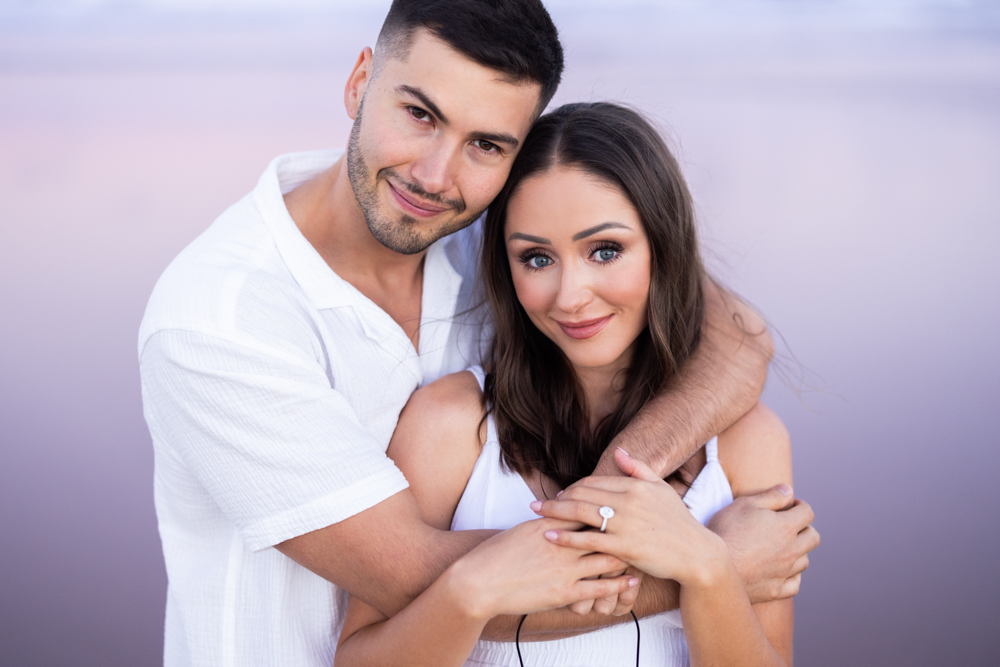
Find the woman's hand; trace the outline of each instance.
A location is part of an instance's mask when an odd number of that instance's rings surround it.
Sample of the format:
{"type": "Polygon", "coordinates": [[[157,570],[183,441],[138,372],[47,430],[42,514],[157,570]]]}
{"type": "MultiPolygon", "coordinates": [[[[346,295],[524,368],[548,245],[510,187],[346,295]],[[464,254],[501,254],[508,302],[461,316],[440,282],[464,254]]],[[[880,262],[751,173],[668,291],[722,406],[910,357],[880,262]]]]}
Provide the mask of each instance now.
{"type": "Polygon", "coordinates": [[[523,523],[485,541],[453,564],[445,574],[453,598],[470,618],[486,619],[503,614],[524,614],[567,606],[582,600],[590,600],[619,594],[637,585],[638,577],[626,575],[607,578],[589,578],[623,570],[627,565],[616,557],[588,549],[559,546],[543,536],[549,532],[572,531],[580,527],[579,523],[549,519],[542,519],[523,523]]]}
{"type": "Polygon", "coordinates": [[[682,584],[703,584],[729,565],[729,554],[724,542],[694,518],[674,489],[658,477],[646,465],[619,449],[615,455],[616,463],[630,477],[588,477],[576,483],[554,499],[533,503],[532,508],[542,516],[583,523],[598,529],[604,520],[599,511],[604,506],[614,509],[614,515],[607,519],[606,532],[588,531],[580,532],[564,528],[546,530],[544,537],[556,544],[585,551],[611,554],[654,577],[672,579],[682,584]]]}

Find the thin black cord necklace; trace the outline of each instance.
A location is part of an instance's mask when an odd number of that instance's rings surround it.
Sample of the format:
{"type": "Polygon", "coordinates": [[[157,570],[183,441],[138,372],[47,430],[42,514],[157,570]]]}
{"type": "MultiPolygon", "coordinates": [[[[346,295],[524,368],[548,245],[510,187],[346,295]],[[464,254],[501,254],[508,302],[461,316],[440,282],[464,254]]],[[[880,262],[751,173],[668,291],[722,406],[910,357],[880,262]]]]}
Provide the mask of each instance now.
{"type": "MultiPolygon", "coordinates": [[[[520,667],[524,667],[523,659],[521,655],[519,640],[522,625],[527,617],[527,615],[523,615],[517,627],[516,636],[516,648],[519,661],[520,667]]],[[[635,623],[637,631],[636,656],[636,667],[639,667],[639,662],[640,640],[641,636],[640,627],[636,616],[633,611],[629,611],[635,623]]]]}

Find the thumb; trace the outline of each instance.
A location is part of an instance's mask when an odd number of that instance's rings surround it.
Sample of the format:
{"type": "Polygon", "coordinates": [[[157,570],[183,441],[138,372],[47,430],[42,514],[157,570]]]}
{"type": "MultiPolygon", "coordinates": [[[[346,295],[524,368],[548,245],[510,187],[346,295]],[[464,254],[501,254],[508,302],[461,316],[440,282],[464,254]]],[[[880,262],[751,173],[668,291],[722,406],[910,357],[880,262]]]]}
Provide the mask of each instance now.
{"type": "Polygon", "coordinates": [[[614,456],[616,463],[623,473],[633,478],[653,482],[660,482],[663,480],[655,473],[643,462],[633,458],[624,450],[617,446],[614,456]]]}
{"type": "Polygon", "coordinates": [[[792,488],[785,484],[780,484],[760,493],[743,497],[757,507],[777,511],[787,508],[794,500],[792,488]]]}

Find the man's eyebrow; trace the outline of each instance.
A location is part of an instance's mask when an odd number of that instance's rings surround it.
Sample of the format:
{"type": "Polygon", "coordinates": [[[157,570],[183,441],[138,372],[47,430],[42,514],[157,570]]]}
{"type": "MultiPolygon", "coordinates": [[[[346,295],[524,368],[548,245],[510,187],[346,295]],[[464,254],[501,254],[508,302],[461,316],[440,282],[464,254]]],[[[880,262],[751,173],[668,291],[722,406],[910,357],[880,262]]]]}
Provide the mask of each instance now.
{"type": "Polygon", "coordinates": [[[401,85],[396,87],[397,93],[407,94],[418,99],[423,106],[440,120],[443,124],[449,124],[448,120],[433,101],[422,91],[418,88],[407,85],[401,85]]]}
{"type": "Polygon", "coordinates": [[[518,147],[519,143],[518,139],[512,135],[504,133],[489,133],[477,132],[472,135],[472,140],[476,140],[487,141],[496,144],[506,144],[512,151],[518,147]]]}
{"type": "Polygon", "coordinates": [[[551,241],[549,239],[516,232],[510,235],[508,242],[515,239],[519,239],[534,243],[551,245],[551,241]]]}
{"type": "MultiPolygon", "coordinates": [[[[408,85],[400,85],[395,89],[399,93],[408,95],[415,98],[431,113],[439,119],[442,123],[447,125],[449,121],[432,100],[421,89],[408,85]]],[[[519,145],[519,140],[511,134],[505,133],[475,132],[470,139],[474,140],[479,140],[508,146],[511,150],[515,150],[519,145]]]]}
{"type": "Polygon", "coordinates": [[[605,222],[577,233],[572,238],[573,241],[577,241],[609,228],[616,228],[631,229],[629,226],[616,222],[605,222]]]}

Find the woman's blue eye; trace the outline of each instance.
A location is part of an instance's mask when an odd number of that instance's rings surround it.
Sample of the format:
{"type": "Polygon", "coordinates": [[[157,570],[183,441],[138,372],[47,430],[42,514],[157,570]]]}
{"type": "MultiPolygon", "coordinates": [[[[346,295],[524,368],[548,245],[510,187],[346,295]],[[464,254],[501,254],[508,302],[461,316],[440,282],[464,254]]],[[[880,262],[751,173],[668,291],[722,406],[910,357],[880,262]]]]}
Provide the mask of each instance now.
{"type": "Polygon", "coordinates": [[[614,259],[617,254],[617,250],[605,248],[597,251],[597,257],[602,261],[606,262],[614,259]]]}
{"type": "Polygon", "coordinates": [[[551,258],[541,255],[537,255],[529,259],[528,263],[531,267],[536,268],[543,268],[551,264],[552,262],[551,258]]]}

